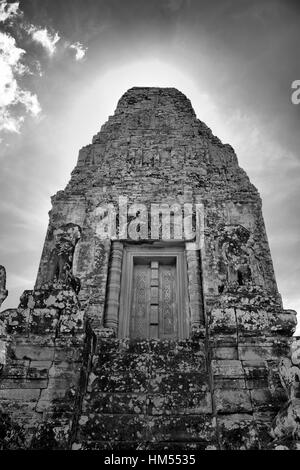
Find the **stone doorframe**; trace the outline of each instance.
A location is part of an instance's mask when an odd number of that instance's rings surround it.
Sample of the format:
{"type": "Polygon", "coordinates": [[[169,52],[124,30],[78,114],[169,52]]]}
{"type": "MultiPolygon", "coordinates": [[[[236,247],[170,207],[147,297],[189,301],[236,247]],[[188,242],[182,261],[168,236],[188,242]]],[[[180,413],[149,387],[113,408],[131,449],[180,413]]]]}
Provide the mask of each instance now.
{"type": "Polygon", "coordinates": [[[183,315],[181,315],[181,339],[187,338],[191,333],[199,328],[204,327],[204,315],[203,306],[201,272],[200,254],[198,250],[191,249],[194,244],[187,242],[169,242],[133,243],[129,242],[113,241],[111,251],[111,260],[104,327],[113,329],[116,335],[123,338],[129,336],[129,327],[130,299],[126,302],[119,302],[125,297],[125,293],[131,286],[132,278],[133,256],[150,257],[163,256],[176,258],[177,271],[179,290],[179,300],[178,304],[183,310],[184,314],[188,320],[185,327],[183,315]],[[184,292],[188,293],[185,297],[184,292]]]}

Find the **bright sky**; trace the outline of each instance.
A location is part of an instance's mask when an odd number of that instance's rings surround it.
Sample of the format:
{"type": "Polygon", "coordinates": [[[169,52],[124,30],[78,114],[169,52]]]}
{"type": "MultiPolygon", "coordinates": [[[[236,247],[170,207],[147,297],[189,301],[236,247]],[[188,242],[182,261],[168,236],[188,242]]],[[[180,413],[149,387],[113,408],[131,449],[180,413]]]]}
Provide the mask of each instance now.
{"type": "Polygon", "coordinates": [[[300,41],[300,3],[292,0],[227,0],[206,2],[199,0],[26,0],[18,2],[0,0],[0,212],[0,263],[6,267],[9,295],[1,309],[16,307],[23,290],[33,288],[47,227],[51,195],[64,188],[76,163],[79,148],[88,144],[114,110],[121,95],[129,88],[135,86],[157,86],[176,87],[190,99],[199,119],[205,122],[224,143],[230,143],[236,150],[240,163],[260,192],[263,200],[263,209],[277,280],[285,307],[300,310],[300,154],[300,106],[291,103],[291,83],[300,77],[299,45],[300,41]]]}

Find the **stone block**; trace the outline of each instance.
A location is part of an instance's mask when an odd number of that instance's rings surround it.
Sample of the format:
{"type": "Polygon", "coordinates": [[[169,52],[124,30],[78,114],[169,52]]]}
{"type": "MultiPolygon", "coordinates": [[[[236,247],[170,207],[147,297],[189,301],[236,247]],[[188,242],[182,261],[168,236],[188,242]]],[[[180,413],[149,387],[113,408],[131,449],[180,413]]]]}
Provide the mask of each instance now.
{"type": "Polygon", "coordinates": [[[232,308],[228,308],[220,309],[216,308],[211,311],[209,318],[209,329],[210,335],[225,334],[225,333],[229,334],[236,333],[237,329],[237,326],[235,310],[232,308]]]}
{"type": "Polygon", "coordinates": [[[138,441],[101,441],[85,440],[81,440],[81,442],[75,442],[72,446],[72,450],[83,450],[87,451],[91,450],[96,451],[103,451],[107,450],[112,451],[117,451],[121,452],[125,450],[127,452],[131,452],[137,450],[145,450],[143,444],[138,441]]]}
{"type": "Polygon", "coordinates": [[[2,379],[9,378],[26,378],[29,367],[30,361],[28,360],[11,360],[4,367],[0,376],[2,379]]]}
{"type": "Polygon", "coordinates": [[[280,313],[268,313],[269,319],[270,330],[272,333],[277,335],[280,334],[288,336],[292,336],[296,329],[297,321],[297,315],[295,311],[289,310],[285,310],[280,313]]]}
{"type": "Polygon", "coordinates": [[[237,360],[238,358],[238,349],[236,344],[236,346],[229,347],[231,346],[219,347],[212,347],[211,350],[212,358],[214,359],[229,360],[237,360]]]}
{"type": "Polygon", "coordinates": [[[30,379],[12,378],[8,378],[6,379],[0,380],[0,390],[9,389],[43,389],[47,387],[48,385],[48,380],[46,379],[30,379]]]}
{"type": "Polygon", "coordinates": [[[172,442],[188,441],[189,442],[197,441],[206,442],[210,444],[214,444],[216,437],[216,432],[215,419],[210,415],[203,414],[198,416],[189,415],[189,416],[178,415],[153,417],[148,420],[149,439],[150,443],[167,441],[172,442]]]}
{"type": "Polygon", "coordinates": [[[181,373],[175,370],[173,373],[169,372],[153,371],[150,379],[148,383],[148,389],[150,393],[167,394],[171,393],[173,391],[178,391],[181,393],[190,393],[199,392],[207,390],[208,386],[208,378],[206,372],[197,372],[181,373]]]}
{"type": "Polygon", "coordinates": [[[54,362],[59,362],[64,361],[74,363],[82,363],[83,357],[83,349],[82,345],[76,346],[72,347],[74,346],[59,347],[58,345],[55,346],[54,357],[54,362]]]}
{"type": "Polygon", "coordinates": [[[247,388],[251,389],[268,387],[269,381],[269,370],[267,364],[264,360],[263,362],[259,361],[243,361],[245,373],[247,388]]]}
{"type": "Polygon", "coordinates": [[[110,394],[98,392],[95,393],[91,392],[83,402],[82,413],[85,414],[89,413],[106,414],[145,414],[147,407],[147,394],[120,393],[110,394]]]}
{"type": "Polygon", "coordinates": [[[23,360],[28,359],[35,361],[52,361],[54,358],[54,351],[55,353],[54,347],[49,347],[42,345],[22,345],[16,344],[11,347],[12,353],[15,359],[23,360]]]}
{"type": "Polygon", "coordinates": [[[110,374],[100,375],[93,383],[93,390],[97,390],[106,393],[145,393],[148,388],[148,375],[143,371],[120,371],[112,369],[110,374]]]}
{"type": "Polygon", "coordinates": [[[57,309],[35,308],[30,311],[30,332],[34,334],[39,335],[51,334],[55,335],[59,316],[59,313],[57,309]]]}
{"type": "Polygon", "coordinates": [[[170,372],[171,373],[175,371],[175,370],[179,373],[206,372],[207,367],[206,364],[206,354],[202,351],[196,351],[194,352],[188,349],[171,349],[168,353],[164,354],[160,354],[153,352],[149,355],[149,361],[151,365],[151,370],[154,371],[170,372]]]}
{"type": "Polygon", "coordinates": [[[73,335],[78,333],[83,332],[83,328],[84,324],[83,322],[84,312],[83,310],[77,309],[76,311],[72,312],[71,313],[67,312],[61,315],[59,319],[59,334],[71,334],[73,335]]]}
{"type": "Polygon", "coordinates": [[[81,442],[83,440],[102,441],[143,441],[145,438],[145,430],[147,426],[147,421],[145,415],[117,415],[91,414],[87,416],[83,415],[82,414],[79,420],[79,429],[78,438],[81,442]]]}
{"type": "Polygon", "coordinates": [[[147,409],[147,413],[153,415],[172,415],[176,414],[191,415],[208,414],[212,412],[211,394],[210,391],[202,391],[204,392],[184,393],[183,394],[174,392],[167,395],[159,395],[157,394],[148,396],[147,409]]]}
{"type": "Polygon", "coordinates": [[[74,397],[69,397],[68,393],[64,393],[61,389],[55,393],[47,393],[42,391],[41,397],[38,401],[36,405],[36,411],[39,413],[43,413],[46,419],[49,413],[54,413],[58,416],[65,416],[69,415],[71,417],[74,413],[74,409],[75,401],[74,397]]]}
{"type": "Polygon", "coordinates": [[[258,336],[268,333],[269,327],[269,318],[268,313],[262,310],[255,311],[250,309],[246,310],[236,309],[237,322],[239,335],[248,336],[258,336]]]}
{"type": "Polygon", "coordinates": [[[287,402],[287,397],[283,390],[279,390],[276,392],[272,391],[268,388],[255,389],[250,390],[251,398],[254,410],[257,411],[278,410],[287,402]]]}
{"type": "Polygon", "coordinates": [[[240,339],[238,350],[240,360],[245,361],[273,360],[277,360],[282,356],[289,356],[289,341],[285,338],[266,338],[262,339],[254,338],[249,338],[244,340],[240,339]]]}
{"type": "Polygon", "coordinates": [[[24,334],[28,333],[29,329],[29,325],[30,311],[28,308],[23,309],[19,308],[17,309],[8,309],[5,316],[4,320],[6,332],[9,334],[24,334]]]}
{"type": "Polygon", "coordinates": [[[243,389],[247,388],[246,386],[246,382],[244,379],[238,378],[233,378],[221,376],[215,376],[213,381],[213,385],[214,389],[243,389]]]}
{"type": "Polygon", "coordinates": [[[12,420],[20,424],[28,424],[32,425],[36,420],[38,421],[43,417],[35,412],[36,402],[35,400],[27,402],[26,401],[16,400],[11,399],[9,400],[3,400],[0,404],[0,410],[4,413],[8,413],[12,420]]]}
{"type": "Polygon", "coordinates": [[[224,389],[216,389],[214,392],[214,398],[217,411],[221,413],[229,413],[248,412],[252,412],[252,407],[249,390],[224,389]]]}
{"type": "Polygon", "coordinates": [[[39,410],[42,402],[47,402],[49,403],[54,402],[57,400],[64,400],[67,404],[69,403],[74,405],[75,394],[76,392],[74,388],[73,388],[65,382],[57,382],[53,383],[49,381],[48,387],[42,390],[41,394],[39,398],[39,410]]]}
{"type": "Polygon", "coordinates": [[[79,363],[72,363],[64,361],[57,361],[52,363],[50,368],[49,369],[48,374],[50,378],[70,378],[70,383],[73,377],[78,377],[81,369],[81,364],[79,363]]]}
{"type": "Polygon", "coordinates": [[[49,376],[49,370],[53,362],[49,361],[31,361],[30,363],[30,367],[28,368],[27,377],[28,378],[35,379],[48,378],[49,376]]]}
{"type": "Polygon", "coordinates": [[[15,401],[21,401],[26,402],[37,401],[40,395],[40,389],[38,388],[34,389],[28,389],[16,388],[14,389],[4,389],[0,390],[0,400],[15,401]]]}
{"type": "Polygon", "coordinates": [[[243,366],[241,361],[237,360],[212,360],[211,362],[211,366],[213,375],[231,378],[244,378],[244,371],[243,366]]]}
{"type": "Polygon", "coordinates": [[[224,450],[254,450],[259,449],[259,437],[252,415],[240,413],[242,414],[235,414],[223,416],[218,416],[217,419],[220,439],[221,449],[224,450]]]}
{"type": "Polygon", "coordinates": [[[145,342],[145,346],[155,355],[161,355],[163,356],[168,354],[180,357],[187,357],[187,355],[195,355],[205,353],[205,345],[203,340],[192,339],[180,340],[157,340],[153,339],[145,342]]]}

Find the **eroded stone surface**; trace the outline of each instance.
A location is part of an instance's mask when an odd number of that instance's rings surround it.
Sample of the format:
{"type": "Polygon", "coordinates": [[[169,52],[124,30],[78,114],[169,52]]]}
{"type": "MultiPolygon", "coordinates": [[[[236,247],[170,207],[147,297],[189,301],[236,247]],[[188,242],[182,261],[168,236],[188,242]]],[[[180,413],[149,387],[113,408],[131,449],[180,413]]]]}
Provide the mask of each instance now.
{"type": "Polygon", "coordinates": [[[0,265],[0,308],[3,302],[6,298],[8,294],[8,292],[6,288],[6,272],[4,267],[0,265]]]}

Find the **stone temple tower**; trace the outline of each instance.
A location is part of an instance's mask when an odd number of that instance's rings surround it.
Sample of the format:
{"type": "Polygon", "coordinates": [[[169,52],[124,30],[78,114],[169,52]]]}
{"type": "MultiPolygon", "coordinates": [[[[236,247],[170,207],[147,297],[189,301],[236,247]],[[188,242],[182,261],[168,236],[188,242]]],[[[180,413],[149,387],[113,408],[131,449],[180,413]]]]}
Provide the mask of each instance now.
{"type": "Polygon", "coordinates": [[[296,323],[296,312],[284,310],[277,287],[263,219],[260,195],[238,163],[234,150],[220,141],[205,124],[197,119],[190,102],[181,92],[172,88],[132,88],[122,96],[115,111],[89,145],[81,149],[69,184],[53,197],[49,224],[34,291],[24,291],[19,307],[1,312],[1,339],[0,406],[4,432],[3,448],[142,449],[264,449],[284,445],[288,448],[295,448],[299,434],[297,343],[292,337],[296,323]]]}

